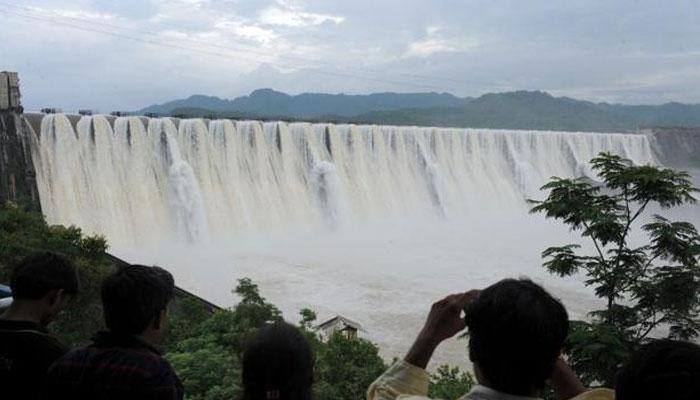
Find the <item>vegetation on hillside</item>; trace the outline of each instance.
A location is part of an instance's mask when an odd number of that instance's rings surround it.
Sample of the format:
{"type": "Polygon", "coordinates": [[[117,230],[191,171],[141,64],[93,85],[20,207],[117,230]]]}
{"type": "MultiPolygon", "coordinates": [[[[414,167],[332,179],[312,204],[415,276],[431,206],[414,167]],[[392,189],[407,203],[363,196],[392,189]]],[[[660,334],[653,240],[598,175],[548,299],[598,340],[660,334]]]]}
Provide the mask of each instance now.
{"type": "Polygon", "coordinates": [[[564,97],[554,97],[547,93],[536,91],[523,91],[486,94],[477,98],[460,98],[444,93],[383,93],[367,95],[338,95],[311,93],[293,96],[267,89],[254,91],[251,95],[228,100],[207,96],[195,96],[141,109],[139,113],[151,113],[181,117],[191,117],[278,120],[292,121],[296,120],[353,123],[508,129],[519,129],[608,132],[615,131],[631,131],[641,127],[700,127],[700,105],[675,103],[641,106],[587,102],[564,97]]]}
{"type": "Polygon", "coordinates": [[[697,338],[700,333],[700,237],[695,227],[687,222],[670,220],[656,214],[644,225],[635,224],[649,208],[655,205],[665,209],[695,202],[693,195],[699,190],[693,187],[687,173],[648,165],[638,166],[616,155],[602,153],[590,162],[603,183],[598,185],[584,179],[555,177],[542,188],[548,191],[547,199],[534,202],[533,213],[543,213],[546,217],[559,220],[590,242],[594,251],[585,253],[577,243],[547,248],[542,254],[548,271],[563,277],[581,272],[587,277],[586,284],[593,287],[597,296],[605,300],[606,308],[591,312],[591,321],[575,321],[567,343],[567,351],[572,365],[586,383],[598,382],[611,385],[618,367],[637,348],[653,335],[664,334],[671,338],[687,340],[697,338]],[[647,242],[636,246],[630,238],[634,228],[640,228],[647,236],[647,242]]]}

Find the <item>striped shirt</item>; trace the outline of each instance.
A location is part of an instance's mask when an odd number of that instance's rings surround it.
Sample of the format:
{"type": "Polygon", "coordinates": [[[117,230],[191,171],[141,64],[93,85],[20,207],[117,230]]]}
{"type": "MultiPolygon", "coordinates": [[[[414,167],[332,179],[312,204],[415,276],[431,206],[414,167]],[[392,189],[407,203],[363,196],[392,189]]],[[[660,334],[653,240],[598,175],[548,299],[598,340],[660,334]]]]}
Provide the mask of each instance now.
{"type": "Polygon", "coordinates": [[[97,400],[104,399],[137,399],[180,400],[184,397],[183,386],[171,366],[154,347],[137,337],[106,332],[99,332],[92,345],[69,352],[52,366],[48,372],[46,398],[51,399],[97,400]]]}

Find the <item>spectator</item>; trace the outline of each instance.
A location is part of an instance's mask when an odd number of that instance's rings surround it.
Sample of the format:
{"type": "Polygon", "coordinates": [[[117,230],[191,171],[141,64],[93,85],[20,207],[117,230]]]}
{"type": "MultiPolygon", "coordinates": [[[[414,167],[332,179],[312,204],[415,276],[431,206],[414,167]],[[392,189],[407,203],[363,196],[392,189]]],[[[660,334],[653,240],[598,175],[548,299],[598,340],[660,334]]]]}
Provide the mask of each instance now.
{"type": "Polygon", "coordinates": [[[313,358],[310,346],[303,334],[295,327],[284,322],[280,322],[262,328],[247,346],[244,352],[242,377],[244,391],[243,400],[310,400],[313,380],[313,358]]]}
{"type": "Polygon", "coordinates": [[[78,293],[79,283],[75,267],[69,260],[60,255],[44,251],[27,257],[12,272],[10,285],[12,292],[13,302],[0,318],[0,389],[4,398],[35,399],[39,397],[49,366],[69,350],[47,331],[47,326],[66,305],[69,299],[78,293]]]}
{"type": "Polygon", "coordinates": [[[668,340],[657,340],[643,346],[637,351],[623,367],[618,374],[616,384],[616,400],[645,400],[649,399],[682,400],[695,400],[700,399],[700,346],[692,343],[668,340]]]}
{"type": "Polygon", "coordinates": [[[70,352],[58,360],[48,371],[46,398],[82,400],[113,399],[183,399],[183,387],[169,363],[163,358],[154,346],[161,339],[167,318],[167,307],[173,295],[174,283],[172,276],[166,271],[157,267],[133,265],[121,269],[105,279],[101,291],[105,320],[108,331],[98,333],[93,344],[70,352]]]}
{"type": "Polygon", "coordinates": [[[368,392],[368,400],[424,399],[428,389],[428,375],[425,369],[436,347],[443,341],[457,334],[467,326],[469,331],[469,353],[478,383],[463,399],[494,400],[523,400],[541,397],[548,378],[558,399],[596,400],[612,399],[612,391],[605,389],[587,391],[568,366],[559,357],[568,329],[568,316],[562,304],[539,286],[528,280],[505,279],[481,291],[473,290],[465,293],[451,295],[433,305],[423,329],[403,361],[397,362],[371,386],[368,392]],[[464,309],[466,316],[461,317],[464,309]]]}

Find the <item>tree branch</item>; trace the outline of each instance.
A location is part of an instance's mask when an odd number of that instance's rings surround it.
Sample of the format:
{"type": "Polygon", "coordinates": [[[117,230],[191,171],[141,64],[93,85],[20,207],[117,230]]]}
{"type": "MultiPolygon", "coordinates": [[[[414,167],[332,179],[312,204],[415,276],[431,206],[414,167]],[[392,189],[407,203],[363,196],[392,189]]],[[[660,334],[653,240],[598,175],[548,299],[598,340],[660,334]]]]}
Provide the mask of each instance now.
{"type": "MultiPolygon", "coordinates": [[[[604,255],[600,247],[596,238],[595,239],[595,235],[591,234],[590,237],[592,240],[601,260],[601,262],[607,265],[608,263],[604,256],[604,255]]],[[[590,229],[587,223],[583,222],[582,223],[585,229],[590,232],[590,229]]]]}
{"type": "MultiPolygon", "coordinates": [[[[661,323],[665,321],[666,317],[665,316],[657,320],[653,321],[651,324],[644,333],[640,335],[638,332],[637,336],[637,343],[641,342],[651,331],[661,323]]],[[[656,314],[654,311],[654,315],[656,314]]]]}

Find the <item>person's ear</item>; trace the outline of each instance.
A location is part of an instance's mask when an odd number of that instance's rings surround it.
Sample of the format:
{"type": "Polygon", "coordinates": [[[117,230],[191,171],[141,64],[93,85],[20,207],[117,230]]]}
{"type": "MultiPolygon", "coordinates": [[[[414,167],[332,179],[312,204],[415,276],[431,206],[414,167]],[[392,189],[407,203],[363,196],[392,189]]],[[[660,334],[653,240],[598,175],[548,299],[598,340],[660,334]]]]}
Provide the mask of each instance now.
{"type": "Polygon", "coordinates": [[[53,310],[59,308],[63,306],[67,299],[67,295],[64,289],[55,289],[48,292],[45,298],[46,298],[48,306],[53,310]]]}
{"type": "Polygon", "coordinates": [[[154,318],[153,324],[153,328],[156,330],[162,330],[165,326],[165,325],[167,318],[167,308],[162,310],[161,310],[159,314],[154,318]]]}

